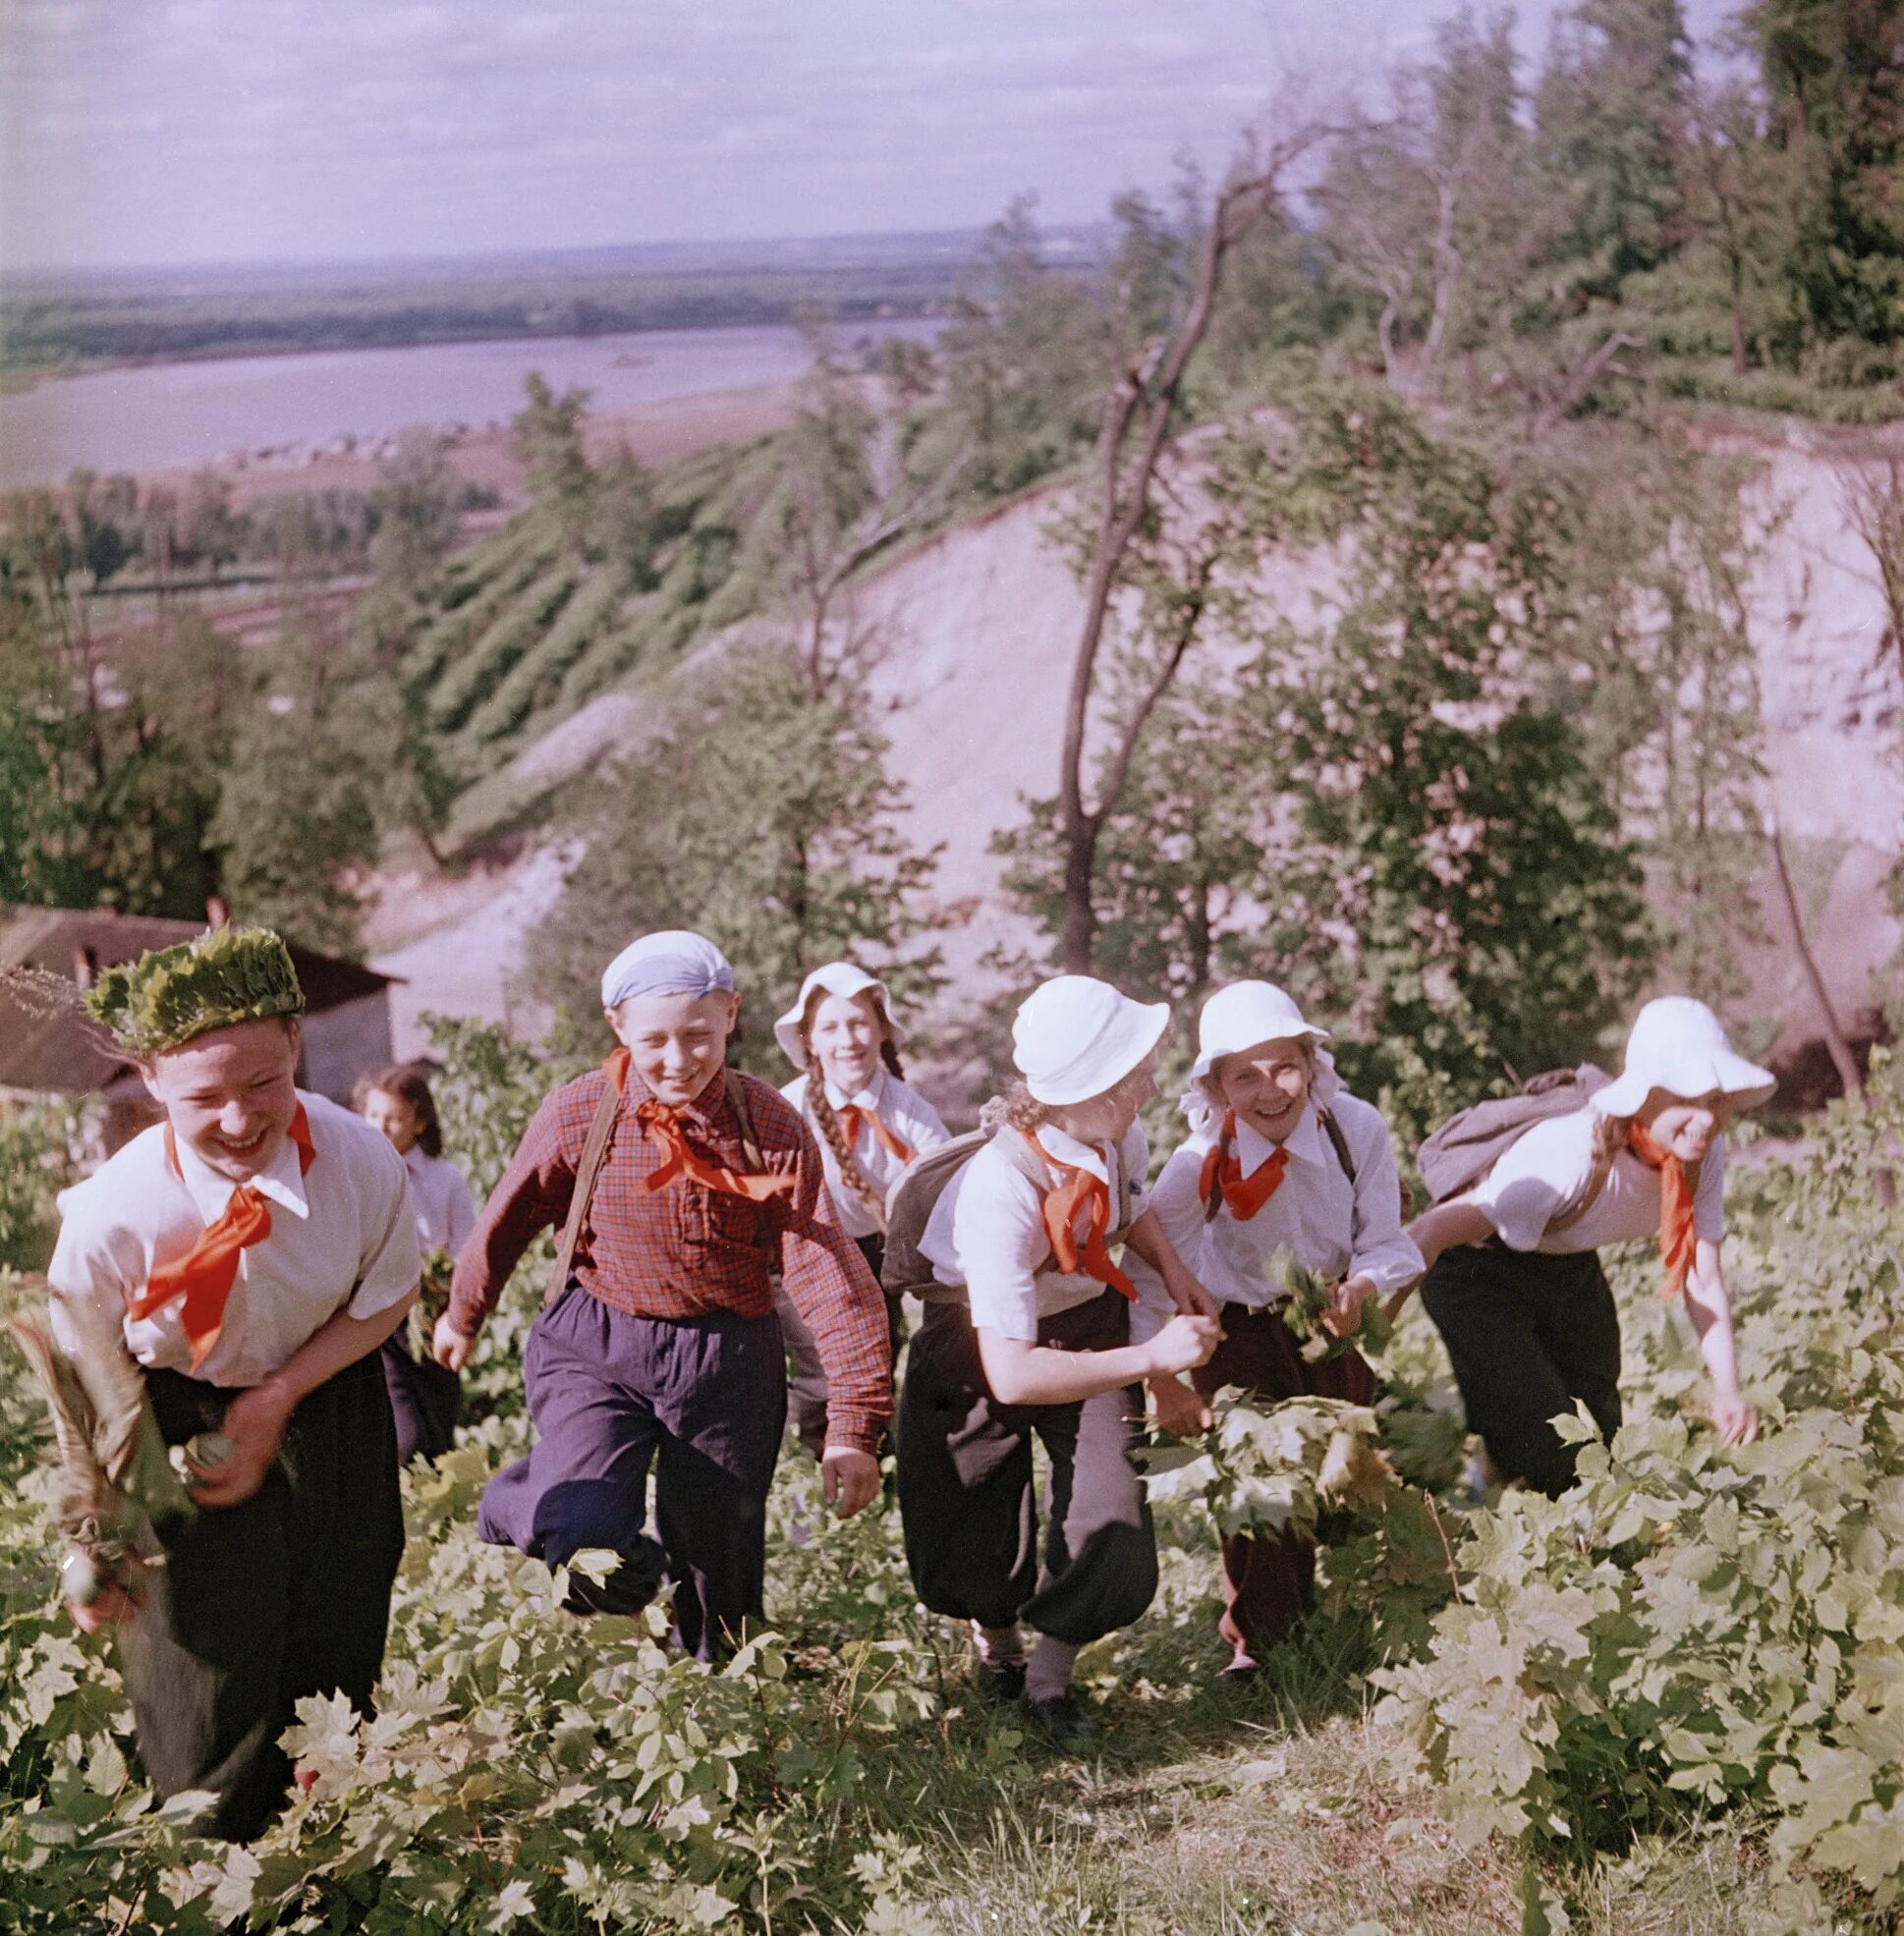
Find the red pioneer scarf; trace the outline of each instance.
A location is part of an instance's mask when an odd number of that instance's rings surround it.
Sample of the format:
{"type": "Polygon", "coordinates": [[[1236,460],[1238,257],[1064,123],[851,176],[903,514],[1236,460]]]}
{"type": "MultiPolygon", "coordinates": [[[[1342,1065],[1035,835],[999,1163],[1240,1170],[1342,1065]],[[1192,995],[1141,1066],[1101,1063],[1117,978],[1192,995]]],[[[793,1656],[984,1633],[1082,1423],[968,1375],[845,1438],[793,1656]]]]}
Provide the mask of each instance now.
{"type": "MultiPolygon", "coordinates": [[[[710,1190],[738,1196],[758,1203],[796,1189],[797,1179],[791,1175],[765,1175],[743,1173],[698,1151],[688,1142],[682,1112],[651,1097],[637,1105],[636,1122],[665,1153],[662,1163],[642,1180],[644,1190],[658,1191],[683,1175],[710,1190]]],[[[623,1093],[630,1061],[629,1050],[622,1048],[612,1053],[603,1066],[618,1095],[623,1093]]]]}
{"type": "Polygon", "coordinates": [[[1050,1167],[1068,1176],[1042,1198],[1042,1220],[1058,1269],[1068,1275],[1083,1271],[1135,1302],[1137,1296],[1135,1285],[1110,1257],[1104,1239],[1109,1225],[1109,1189],[1105,1182],[1084,1168],[1063,1163],[1040,1149],[1050,1167]],[[1076,1239],[1074,1219],[1079,1206],[1088,1205],[1088,1233],[1081,1251],[1076,1239]]]}
{"type": "Polygon", "coordinates": [[[1208,1204],[1213,1189],[1220,1188],[1222,1198],[1234,1218],[1243,1223],[1251,1220],[1274,1194],[1283,1182],[1289,1159],[1287,1145],[1279,1145],[1247,1179],[1243,1176],[1240,1160],[1234,1148],[1237,1127],[1233,1110],[1224,1116],[1221,1138],[1205,1155],[1200,1181],[1200,1199],[1208,1204]]]}
{"type": "Polygon", "coordinates": [[[1659,1295],[1668,1300],[1682,1293],[1695,1261],[1697,1241],[1694,1212],[1694,1189],[1681,1160],[1656,1142],[1636,1120],[1629,1128],[1629,1148],[1644,1165],[1659,1173],[1661,1189],[1660,1249],[1666,1272],[1659,1295]]]}

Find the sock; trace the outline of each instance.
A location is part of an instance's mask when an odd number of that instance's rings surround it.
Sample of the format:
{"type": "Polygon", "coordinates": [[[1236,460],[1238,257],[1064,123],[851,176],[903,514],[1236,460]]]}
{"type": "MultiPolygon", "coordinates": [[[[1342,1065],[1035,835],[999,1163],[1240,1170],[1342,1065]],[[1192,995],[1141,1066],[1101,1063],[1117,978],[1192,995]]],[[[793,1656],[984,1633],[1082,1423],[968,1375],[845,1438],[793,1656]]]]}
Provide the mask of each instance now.
{"type": "Polygon", "coordinates": [[[989,1667],[1021,1665],[1025,1662],[1025,1643],[1019,1625],[1015,1622],[1003,1627],[986,1627],[974,1620],[971,1625],[975,1647],[980,1662],[989,1667]]]}
{"type": "Polygon", "coordinates": [[[1074,1665],[1082,1648],[1058,1640],[1046,1634],[1039,1634],[1027,1669],[1026,1697],[1033,1702],[1049,1702],[1060,1698],[1071,1688],[1074,1665]]]}

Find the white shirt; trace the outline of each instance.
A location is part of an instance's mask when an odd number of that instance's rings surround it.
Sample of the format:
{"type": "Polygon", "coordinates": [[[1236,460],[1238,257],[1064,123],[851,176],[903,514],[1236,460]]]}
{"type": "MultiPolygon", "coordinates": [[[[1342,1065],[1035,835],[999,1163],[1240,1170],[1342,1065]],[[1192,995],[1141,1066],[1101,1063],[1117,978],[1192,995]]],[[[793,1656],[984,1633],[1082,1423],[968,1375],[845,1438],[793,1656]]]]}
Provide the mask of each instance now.
{"type": "MultiPolygon", "coordinates": [[[[1425,1260],[1403,1228],[1398,1172],[1387,1126],[1377,1109],[1343,1091],[1329,1106],[1349,1151],[1356,1175],[1352,1185],[1311,1100],[1286,1141],[1289,1159],[1281,1184],[1252,1219],[1240,1221],[1226,1204],[1208,1221],[1199,1184],[1207,1152],[1220,1138],[1220,1122],[1193,1135],[1171,1155],[1150,1194],[1162,1228],[1181,1260],[1218,1300],[1260,1309],[1280,1297],[1267,1268],[1279,1250],[1329,1283],[1366,1276],[1382,1297],[1421,1276],[1425,1260]]],[[[1156,1273],[1137,1257],[1126,1260],[1142,1301],[1133,1323],[1134,1342],[1150,1336],[1175,1310],[1156,1273]]],[[[1246,1179],[1273,1155],[1276,1145],[1241,1120],[1231,1146],[1246,1179]]]]}
{"type": "MultiPolygon", "coordinates": [[[[1545,1254],[1571,1254],[1621,1243],[1657,1238],[1661,1220],[1660,1176],[1624,1148],[1616,1155],[1603,1189],[1583,1216],[1564,1231],[1548,1232],[1547,1222],[1592,1173],[1595,1112],[1590,1108],[1535,1125],[1518,1139],[1467,1195],[1484,1211],[1509,1248],[1545,1254]]],[[[1723,1238],[1724,1140],[1716,1136],[1700,1165],[1693,1195],[1696,1236],[1716,1244],[1723,1238]]]]}
{"type": "Polygon", "coordinates": [[[459,1169],[444,1158],[428,1156],[417,1143],[402,1154],[408,1176],[419,1242],[424,1252],[441,1247],[455,1256],[475,1227],[476,1211],[468,1183],[459,1169]]]}
{"type": "MultiPolygon", "coordinates": [[[[882,1066],[860,1093],[847,1097],[827,1079],[824,1092],[835,1114],[850,1105],[876,1116],[916,1156],[950,1139],[948,1132],[933,1106],[882,1066]]],[[[841,1227],[855,1239],[877,1235],[882,1226],[856,1190],[844,1185],[832,1146],[819,1130],[808,1106],[809,1077],[801,1076],[780,1092],[809,1122],[819,1144],[824,1176],[841,1227]]],[[[858,1168],[883,1199],[906,1165],[886,1149],[868,1123],[863,1126],[851,1151],[858,1168]]]]}
{"type": "MultiPolygon", "coordinates": [[[[1039,1320],[1100,1296],[1106,1286],[1087,1273],[1064,1274],[1053,1267],[1042,1218],[1042,1193],[1010,1160],[993,1139],[956,1173],[934,1204],[919,1245],[942,1284],[966,1287],[974,1325],[991,1329],[1008,1338],[1036,1344],[1039,1320]]],[[[1130,1179],[1131,1221],[1143,1214],[1148,1158],[1142,1124],[1134,1124],[1119,1146],[1087,1145],[1048,1125],[1036,1132],[1037,1145],[1056,1161],[1088,1170],[1109,1187],[1111,1219],[1117,1216],[1120,1173],[1130,1179]]],[[[1089,1226],[1083,1205],[1074,1223],[1081,1242],[1089,1226]]],[[[1053,1170],[1054,1186],[1063,1175],[1053,1170]]]]}
{"type": "MultiPolygon", "coordinates": [[[[420,1263],[405,1166],[388,1140],[359,1117],[318,1095],[301,1092],[315,1156],[308,1173],[301,1174],[299,1152],[288,1135],[270,1169],[251,1182],[270,1206],[270,1235],[242,1251],[219,1337],[195,1376],[225,1388],[254,1385],[271,1374],[340,1308],[366,1319],[402,1301],[418,1285],[420,1263]]],[[[103,1315],[122,1323],[128,1349],[140,1363],[191,1372],[191,1348],[181,1324],[181,1300],[139,1321],[126,1313],[156,1266],[183,1258],[224,1210],[237,1185],[213,1172],[179,1138],[177,1172],[168,1161],[164,1124],[141,1132],[88,1178],[60,1194],[61,1230],[48,1274],[55,1335],[65,1350],[78,1350],[79,1335],[61,1313],[62,1299],[89,1299],[103,1315]]]]}

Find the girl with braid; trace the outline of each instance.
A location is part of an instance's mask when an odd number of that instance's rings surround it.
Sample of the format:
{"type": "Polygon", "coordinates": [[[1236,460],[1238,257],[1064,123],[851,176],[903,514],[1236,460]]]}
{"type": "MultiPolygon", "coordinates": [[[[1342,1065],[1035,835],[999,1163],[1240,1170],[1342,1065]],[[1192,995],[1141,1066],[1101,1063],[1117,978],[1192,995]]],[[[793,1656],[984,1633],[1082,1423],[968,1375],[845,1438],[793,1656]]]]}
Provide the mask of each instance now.
{"type": "MultiPolygon", "coordinates": [[[[934,1108],[904,1081],[898,1049],[903,1036],[892,1020],[886,985],[848,962],[825,964],[808,975],[794,1004],[775,1023],[775,1041],[803,1074],[781,1092],[810,1124],[819,1144],[825,1180],[842,1228],[855,1239],[877,1279],[882,1264],[886,1193],[911,1159],[948,1140],[948,1133],[934,1108]]],[[[779,1309],[790,1356],[789,1406],[792,1425],[799,1441],[817,1457],[824,1441],[827,1386],[811,1334],[783,1296],[779,1309]]],[[[903,1300],[887,1298],[888,1328],[895,1359],[903,1333],[903,1300]]]]}

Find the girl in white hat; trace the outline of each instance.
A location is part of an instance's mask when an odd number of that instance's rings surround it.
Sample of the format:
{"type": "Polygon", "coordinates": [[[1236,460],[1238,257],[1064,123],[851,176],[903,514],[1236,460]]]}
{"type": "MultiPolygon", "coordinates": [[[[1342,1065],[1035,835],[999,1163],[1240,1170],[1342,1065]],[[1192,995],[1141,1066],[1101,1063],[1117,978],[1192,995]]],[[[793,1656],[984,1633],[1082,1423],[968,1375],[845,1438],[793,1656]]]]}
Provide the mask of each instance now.
{"type": "Polygon", "coordinates": [[[1725,1443],[1747,1443],[1757,1432],[1756,1414],[1740,1392],[1731,1312],[1720,1262],[1725,1128],[1735,1113],[1769,1098],[1775,1079],[1732,1052],[1713,1012],[1694,999],[1671,996],[1648,1003],[1633,1026],[1621,1078],[1594,1093],[1584,1109],[1530,1128],[1470,1190],[1431,1209],[1410,1227],[1428,1266],[1422,1297],[1448,1349],[1469,1416],[1499,1474],[1556,1496],[1574,1481],[1575,1448],[1563,1444],[1548,1421],[1581,1401],[1608,1438],[1621,1422],[1619,1317],[1596,1252],[1603,1245],[1657,1237],[1664,1266],[1661,1296],[1684,1296],[1711,1381],[1713,1421],[1725,1443]]]}
{"type": "Polygon", "coordinates": [[[990,1113],[994,1136],[953,1176],[933,1205],[919,1245],[947,1295],[931,1300],[910,1354],[900,1405],[898,1482],[907,1553],[916,1587],[928,1609],[973,1623],[980,1693],[994,1700],[1024,1695],[1033,1720],[1059,1744],[1080,1744],[1096,1733],[1071,1683],[1081,1647],[1140,1618],[1156,1587],[1156,1556],[1143,1485],[1130,1455],[1143,1415],[1142,1381],[1202,1364],[1217,1341],[1211,1300],[1180,1262],[1144,1199],[1148,1155],[1137,1113],[1149,1098],[1168,1007],[1139,1005],[1092,977],[1063,976],[1041,985],[1017,1012],[1013,1058],[1024,1079],[990,1113]],[[1135,1288],[1110,1251],[1119,1241],[1151,1266],[1177,1312],[1141,1345],[1129,1342],[1135,1288]],[[1035,1538],[1033,1437],[1041,1441],[1051,1462],[1043,1564],[1035,1538]]]}
{"type": "MultiPolygon", "coordinates": [[[[834,961],[809,973],[794,1004],[774,1023],[775,1040],[790,1062],[804,1072],[781,1092],[816,1133],[828,1189],[842,1227],[855,1239],[877,1280],[882,1264],[886,1193],[912,1158],[948,1140],[948,1132],[933,1106],[905,1082],[898,1051],[903,1037],[892,1017],[886,984],[850,963],[834,961]]],[[[782,1296],[779,1310],[790,1358],[789,1412],[795,1435],[817,1458],[823,1453],[828,1386],[812,1336],[796,1308],[782,1296]]],[[[887,1298],[888,1329],[895,1362],[903,1334],[903,1301],[887,1298]]]]}
{"type": "MultiPolygon", "coordinates": [[[[1184,1106],[1194,1133],[1167,1162],[1150,1198],[1165,1235],[1220,1302],[1224,1338],[1188,1389],[1175,1377],[1151,1381],[1159,1425],[1180,1435],[1208,1426],[1207,1396],[1226,1386],[1272,1400],[1310,1395],[1369,1404],[1373,1394],[1372,1372],[1354,1352],[1320,1363],[1306,1362],[1283,1317],[1272,1264],[1280,1252],[1332,1285],[1328,1325],[1342,1337],[1357,1329],[1363,1302],[1412,1283],[1423,1269],[1420,1254],[1403,1229],[1398,1173],[1386,1123],[1375,1109],[1345,1091],[1323,1047],[1327,1032],[1307,1023],[1291,997],[1267,981],[1237,982],[1209,998],[1200,1018],[1199,1054],[1184,1106]]],[[[1233,1650],[1226,1677],[1254,1677],[1262,1651],[1289,1636],[1314,1598],[1314,1543],[1286,1536],[1229,1538],[1223,1544],[1226,1606],[1219,1629],[1233,1650]]],[[[1161,1285],[1138,1266],[1145,1301],[1134,1328],[1141,1336],[1169,1312],[1161,1285]]]]}

